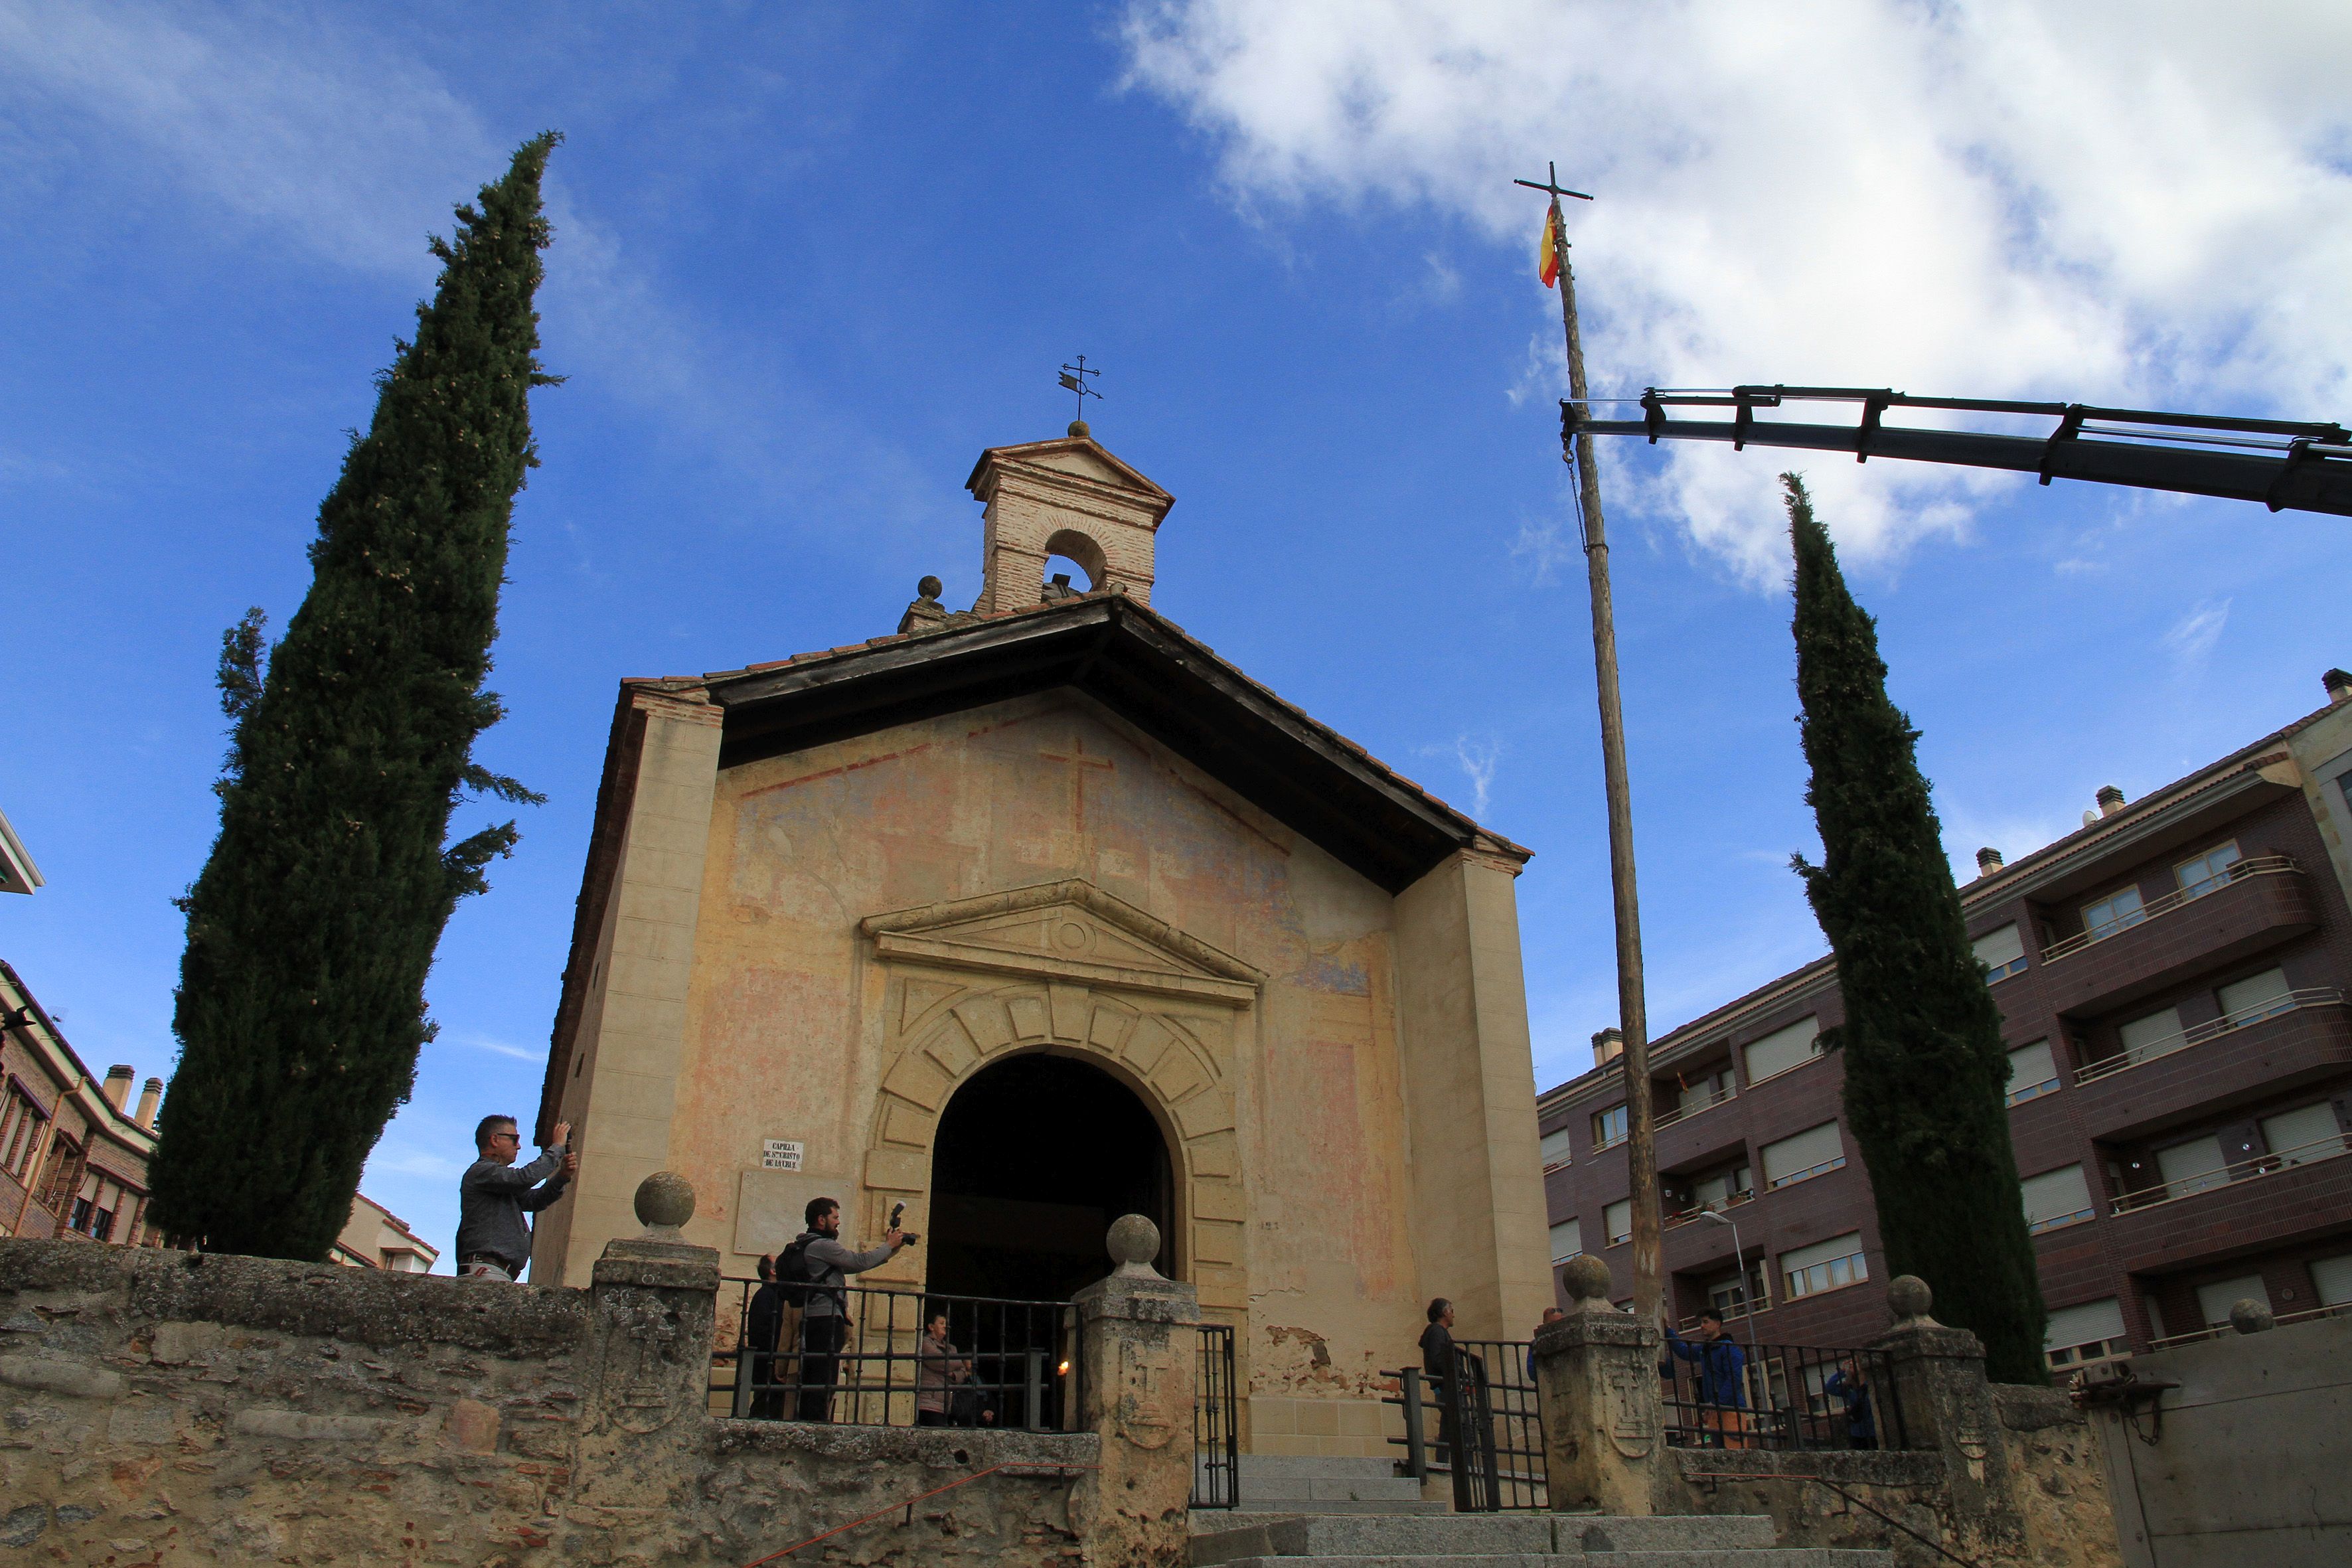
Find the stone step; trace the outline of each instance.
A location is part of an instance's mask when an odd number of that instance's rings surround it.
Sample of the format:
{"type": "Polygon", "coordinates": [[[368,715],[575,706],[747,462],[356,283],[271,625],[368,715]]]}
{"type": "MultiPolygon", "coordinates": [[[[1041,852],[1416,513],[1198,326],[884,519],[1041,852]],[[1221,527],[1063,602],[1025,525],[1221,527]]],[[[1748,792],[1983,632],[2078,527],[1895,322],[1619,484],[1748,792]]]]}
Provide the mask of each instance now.
{"type": "Polygon", "coordinates": [[[1195,1509],[1192,1513],[1193,1534],[1213,1533],[1234,1528],[1232,1520],[1276,1521],[1314,1517],[1448,1517],[1452,1510],[1444,1500],[1424,1500],[1417,1493],[1408,1498],[1370,1500],[1286,1500],[1255,1497],[1244,1491],[1238,1510],[1195,1509]]]}
{"type": "Polygon", "coordinates": [[[1422,1495],[1422,1485],[1409,1478],[1385,1477],[1329,1479],[1313,1478],[1263,1478],[1244,1473],[1239,1480],[1238,1500],[1244,1506],[1254,1507],[1262,1503],[1283,1503],[1332,1500],[1417,1500],[1422,1495]]]}
{"type": "Polygon", "coordinates": [[[1191,1552],[1194,1568],[1259,1560],[1297,1563],[1327,1558],[1475,1558],[1573,1556],[1587,1562],[1622,1552],[1746,1553],[1775,1550],[1777,1536],[1769,1515],[1628,1518],[1538,1513],[1441,1514],[1421,1517],[1335,1516],[1319,1512],[1289,1516],[1231,1518],[1223,1529],[1196,1516],[1191,1552]]]}
{"type": "Polygon", "coordinates": [[[1278,1455],[1243,1453],[1235,1460],[1243,1477],[1310,1477],[1318,1479],[1382,1478],[1394,1476],[1394,1459],[1382,1458],[1278,1455]]]}
{"type": "Polygon", "coordinates": [[[1815,1548],[1732,1548],[1709,1551],[1622,1552],[1549,1553],[1269,1556],[1229,1560],[1222,1568],[1891,1568],[1891,1555],[1882,1551],[1815,1548]]]}

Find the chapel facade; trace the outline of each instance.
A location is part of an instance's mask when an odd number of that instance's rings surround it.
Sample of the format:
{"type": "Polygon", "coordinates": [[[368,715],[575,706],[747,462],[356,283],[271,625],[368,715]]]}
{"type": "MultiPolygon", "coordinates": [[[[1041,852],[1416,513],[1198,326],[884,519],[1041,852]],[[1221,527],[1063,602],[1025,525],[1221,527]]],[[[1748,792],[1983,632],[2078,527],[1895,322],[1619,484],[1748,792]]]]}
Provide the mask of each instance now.
{"type": "Polygon", "coordinates": [[[607,1239],[635,1233],[631,1194],[648,1173],[676,1170],[701,1194],[688,1239],[718,1247],[740,1276],[797,1234],[810,1196],[838,1197],[848,1237],[878,1237],[897,1205],[923,1240],[859,1283],[955,1295],[1057,1300],[1108,1271],[1103,1230],[1121,1212],[1150,1214],[1163,1234],[1160,1271],[1194,1284],[1206,1319],[1234,1324],[1252,1452],[1386,1455],[1380,1373],[1411,1363],[1430,1296],[1456,1300],[1462,1337],[1524,1339],[1551,1296],[1514,879],[1528,857],[1244,675],[1153,607],[1156,536],[1173,499],[1074,425],[1069,437],[985,451],[967,484],[983,508],[983,587],[971,611],[947,610],[929,577],[893,636],[732,671],[622,682],[549,1061],[539,1129],[571,1121],[583,1164],[572,1193],[541,1217],[534,1279],[583,1285],[607,1239]],[[1078,563],[1086,586],[1043,579],[1049,555],[1078,563]]]}

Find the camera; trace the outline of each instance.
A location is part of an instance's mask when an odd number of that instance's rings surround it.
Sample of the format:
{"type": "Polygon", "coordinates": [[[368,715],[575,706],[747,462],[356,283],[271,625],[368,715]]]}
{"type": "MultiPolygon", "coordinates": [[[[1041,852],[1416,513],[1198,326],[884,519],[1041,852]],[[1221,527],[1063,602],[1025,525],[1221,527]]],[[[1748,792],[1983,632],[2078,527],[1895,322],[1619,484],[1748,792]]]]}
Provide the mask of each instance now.
{"type": "MultiPolygon", "coordinates": [[[[898,1229],[907,1205],[902,1201],[894,1205],[890,1216],[888,1229],[898,1229]]],[[[907,1245],[912,1246],[919,1243],[920,1237],[918,1234],[909,1232],[903,1235],[907,1245]]]]}

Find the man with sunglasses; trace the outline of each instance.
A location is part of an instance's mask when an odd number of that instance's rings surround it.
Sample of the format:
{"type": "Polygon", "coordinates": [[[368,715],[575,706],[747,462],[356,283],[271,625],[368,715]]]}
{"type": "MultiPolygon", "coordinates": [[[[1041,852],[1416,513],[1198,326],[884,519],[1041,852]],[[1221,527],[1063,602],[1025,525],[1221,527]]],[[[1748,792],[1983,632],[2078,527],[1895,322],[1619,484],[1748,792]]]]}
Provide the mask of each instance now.
{"type": "Polygon", "coordinates": [[[460,1179],[460,1221],[455,1247],[459,1277],[510,1282],[520,1279],[530,1257],[531,1231],[526,1214],[542,1209],[561,1197],[578,1167],[577,1155],[567,1152],[570,1124],[559,1122],[551,1129],[551,1140],[536,1161],[519,1167],[515,1163],[520,1142],[517,1122],[509,1116],[486,1117],[477,1128],[478,1158],[460,1179]]]}

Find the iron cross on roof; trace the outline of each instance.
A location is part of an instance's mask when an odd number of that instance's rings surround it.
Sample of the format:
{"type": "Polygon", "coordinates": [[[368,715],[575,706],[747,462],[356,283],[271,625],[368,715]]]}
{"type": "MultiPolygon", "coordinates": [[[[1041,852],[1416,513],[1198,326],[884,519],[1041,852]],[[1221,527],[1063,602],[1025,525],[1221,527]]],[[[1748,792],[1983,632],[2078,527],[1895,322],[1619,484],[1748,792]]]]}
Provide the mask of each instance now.
{"type": "Polygon", "coordinates": [[[1100,399],[1102,395],[1086,383],[1087,378],[1097,376],[1100,371],[1087,367],[1085,356],[1079,353],[1075,365],[1065,363],[1061,368],[1059,385],[1064,389],[1073,391],[1077,396],[1077,417],[1083,422],[1085,397],[1091,396],[1100,399]]]}

